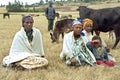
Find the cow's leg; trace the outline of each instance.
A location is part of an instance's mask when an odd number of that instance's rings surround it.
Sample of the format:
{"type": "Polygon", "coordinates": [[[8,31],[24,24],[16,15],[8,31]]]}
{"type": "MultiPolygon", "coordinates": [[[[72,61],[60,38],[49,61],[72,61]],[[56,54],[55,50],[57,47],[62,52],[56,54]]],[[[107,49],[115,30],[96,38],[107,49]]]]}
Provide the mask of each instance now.
{"type": "Polygon", "coordinates": [[[60,33],[57,34],[56,43],[59,43],[59,39],[60,33]]]}
{"type": "Polygon", "coordinates": [[[10,15],[8,15],[8,18],[10,18],[10,15]]]}
{"type": "Polygon", "coordinates": [[[92,36],[94,32],[94,31],[93,29],[91,32],[92,36]]]}
{"type": "Polygon", "coordinates": [[[92,36],[94,33],[94,31],[96,35],[99,36],[100,35],[100,31],[96,30],[92,30],[91,32],[92,36]]]}
{"type": "Polygon", "coordinates": [[[98,36],[100,36],[100,31],[95,30],[95,34],[98,36]]]}
{"type": "Polygon", "coordinates": [[[64,33],[62,33],[62,40],[64,37],[64,33]]]}
{"type": "Polygon", "coordinates": [[[114,25],[114,30],[116,39],[113,47],[111,48],[114,49],[115,49],[120,39],[120,33],[119,24],[115,26],[114,25]]]}
{"type": "Polygon", "coordinates": [[[3,14],[3,19],[5,19],[5,14],[3,14]]]}
{"type": "Polygon", "coordinates": [[[115,49],[120,39],[120,37],[116,38],[114,45],[112,48],[113,49],[115,49]]]}

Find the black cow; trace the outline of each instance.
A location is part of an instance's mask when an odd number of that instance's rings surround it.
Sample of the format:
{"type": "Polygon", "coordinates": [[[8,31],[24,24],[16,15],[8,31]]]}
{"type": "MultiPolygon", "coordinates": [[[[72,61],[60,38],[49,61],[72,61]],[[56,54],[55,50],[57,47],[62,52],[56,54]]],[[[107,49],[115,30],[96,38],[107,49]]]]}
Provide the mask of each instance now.
{"type": "Polygon", "coordinates": [[[3,13],[3,19],[5,19],[6,15],[9,19],[10,18],[10,14],[8,13],[3,13]]]}
{"type": "Polygon", "coordinates": [[[117,45],[120,39],[120,7],[109,8],[99,9],[96,10],[96,9],[87,8],[86,6],[81,6],[77,9],[79,12],[79,14],[81,19],[88,18],[92,19],[94,23],[93,24],[93,29],[96,33],[98,35],[100,35],[96,32],[100,31],[105,32],[111,31],[109,30],[114,30],[115,31],[116,39],[114,46],[111,48],[116,48],[117,45]]]}
{"type": "Polygon", "coordinates": [[[62,39],[64,36],[64,32],[68,32],[72,31],[72,21],[75,19],[64,19],[59,21],[58,20],[55,24],[55,27],[53,31],[53,33],[50,33],[52,41],[53,42],[58,42],[59,41],[59,37],[61,33],[62,35],[62,39]]]}

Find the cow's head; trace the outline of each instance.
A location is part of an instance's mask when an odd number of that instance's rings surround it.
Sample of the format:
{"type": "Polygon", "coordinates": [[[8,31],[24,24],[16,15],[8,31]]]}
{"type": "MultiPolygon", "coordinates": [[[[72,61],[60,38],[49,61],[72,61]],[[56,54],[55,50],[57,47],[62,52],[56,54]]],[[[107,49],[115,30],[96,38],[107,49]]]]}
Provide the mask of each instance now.
{"type": "Polygon", "coordinates": [[[50,36],[51,36],[52,43],[56,42],[57,40],[53,34],[53,33],[50,32],[50,36]]]}
{"type": "Polygon", "coordinates": [[[92,12],[92,9],[88,8],[85,6],[79,6],[79,8],[77,8],[77,11],[79,11],[79,15],[81,19],[88,18],[89,18],[89,14],[92,12]]]}

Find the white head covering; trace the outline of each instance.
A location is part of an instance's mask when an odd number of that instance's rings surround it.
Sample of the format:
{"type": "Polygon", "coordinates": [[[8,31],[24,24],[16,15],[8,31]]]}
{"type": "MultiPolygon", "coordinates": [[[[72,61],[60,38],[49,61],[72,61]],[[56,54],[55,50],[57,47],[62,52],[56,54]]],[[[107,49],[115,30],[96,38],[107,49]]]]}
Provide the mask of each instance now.
{"type": "Polygon", "coordinates": [[[72,27],[77,24],[81,24],[83,23],[78,20],[74,20],[72,23],[72,27]]]}

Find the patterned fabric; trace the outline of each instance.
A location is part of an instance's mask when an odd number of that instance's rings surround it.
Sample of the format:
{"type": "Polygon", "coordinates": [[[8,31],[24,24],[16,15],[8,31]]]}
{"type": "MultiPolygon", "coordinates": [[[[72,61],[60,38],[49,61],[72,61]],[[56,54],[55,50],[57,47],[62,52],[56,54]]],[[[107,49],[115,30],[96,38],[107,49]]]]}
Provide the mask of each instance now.
{"type": "MultiPolygon", "coordinates": [[[[86,48],[86,47],[81,37],[79,39],[75,40],[73,47],[73,55],[77,61],[76,67],[77,66],[79,66],[86,63],[90,65],[93,65],[93,60],[91,56],[90,58],[90,55],[86,48]]],[[[71,64],[69,60],[68,59],[66,63],[69,65],[71,64]]]]}
{"type": "Polygon", "coordinates": [[[77,18],[78,21],[82,23],[83,23],[83,20],[81,18],[77,18]]]}
{"type": "Polygon", "coordinates": [[[20,62],[19,62],[18,66],[19,65],[26,69],[32,69],[41,67],[49,65],[48,64],[48,63],[47,59],[43,58],[39,56],[31,56],[25,59],[20,62]]]}
{"type": "MultiPolygon", "coordinates": [[[[87,38],[85,36],[81,35],[79,39],[77,41],[75,40],[73,35],[73,31],[71,32],[70,32],[64,36],[63,45],[62,52],[61,50],[60,57],[61,59],[65,59],[66,60],[66,64],[69,65],[71,65],[71,60],[70,62],[71,58],[73,58],[75,53],[74,50],[74,48],[76,52],[78,48],[79,52],[80,56],[81,54],[86,56],[83,58],[85,58],[84,60],[82,63],[85,63],[86,65],[87,61],[87,59],[86,62],[85,59],[86,59],[89,57],[91,59],[89,60],[88,61],[90,61],[90,66],[92,64],[93,66],[96,61],[94,56],[91,52],[87,47],[87,46],[83,44],[86,44],[88,42],[87,38]],[[75,46],[75,43],[79,45],[77,49],[76,47],[76,50],[74,46],[75,46]],[[81,46],[85,46],[83,47],[81,49],[81,46]],[[86,57],[87,55],[87,58],[86,57]]],[[[79,64],[76,64],[76,66],[80,66],[82,64],[77,63],[79,64]]],[[[78,60],[81,61],[80,57],[78,60]]]]}

